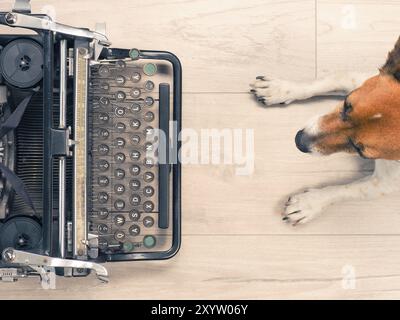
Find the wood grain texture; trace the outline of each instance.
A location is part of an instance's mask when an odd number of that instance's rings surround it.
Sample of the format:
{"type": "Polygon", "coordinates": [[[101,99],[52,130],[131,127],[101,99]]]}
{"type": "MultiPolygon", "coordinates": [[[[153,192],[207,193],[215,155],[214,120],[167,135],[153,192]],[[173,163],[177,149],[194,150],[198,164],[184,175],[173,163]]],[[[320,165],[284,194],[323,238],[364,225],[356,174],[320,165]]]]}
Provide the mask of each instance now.
{"type": "Polygon", "coordinates": [[[101,284],[92,276],[82,279],[58,279],[57,291],[44,291],[38,288],[37,280],[31,279],[12,284],[1,284],[0,299],[18,298],[69,299],[83,298],[90,299],[163,299],[167,298],[188,299],[283,299],[300,298],[309,299],[396,298],[400,298],[400,275],[398,269],[399,246],[393,244],[400,241],[399,236],[259,236],[184,236],[182,251],[173,260],[130,263],[113,263],[110,267],[112,281],[108,284],[101,284]],[[352,283],[352,275],[356,276],[356,282],[352,283]]]}
{"type": "MultiPolygon", "coordinates": [[[[343,234],[390,234],[399,232],[398,224],[393,221],[400,222],[398,194],[370,202],[350,202],[336,205],[328,209],[321,218],[310,224],[297,228],[289,227],[281,222],[280,216],[284,203],[290,194],[312,187],[344,183],[371,172],[372,163],[353,156],[342,154],[325,158],[308,156],[298,152],[294,144],[294,135],[310,117],[321,112],[326,112],[334,107],[338,101],[326,100],[316,100],[308,103],[292,105],[287,108],[271,108],[267,109],[257,106],[249,95],[227,94],[184,95],[184,103],[186,107],[184,114],[184,127],[194,129],[197,133],[206,128],[253,128],[255,133],[255,170],[250,176],[239,176],[235,173],[236,165],[184,165],[183,177],[184,234],[343,234]]],[[[188,146],[184,144],[183,151],[188,146]]]]}
{"type": "MultiPolygon", "coordinates": [[[[85,26],[93,28],[96,22],[106,21],[109,38],[115,47],[140,47],[140,49],[160,49],[174,52],[181,59],[184,70],[184,92],[247,92],[248,83],[261,72],[276,76],[283,76],[287,78],[306,79],[314,76],[314,0],[254,0],[192,1],[188,0],[170,1],[148,0],[144,1],[120,0],[117,7],[110,1],[87,0],[51,1],[40,0],[32,2],[35,11],[48,10],[55,12],[57,21],[77,26],[85,26]]],[[[0,8],[10,8],[12,1],[5,1],[0,8]]]]}
{"type": "MultiPolygon", "coordinates": [[[[255,172],[248,176],[237,176],[233,165],[206,165],[186,164],[183,169],[183,246],[178,256],[169,261],[110,263],[111,281],[108,285],[101,284],[92,276],[85,279],[58,279],[57,291],[40,290],[37,280],[31,279],[13,284],[0,284],[0,299],[38,298],[45,299],[172,299],[208,299],[345,298],[400,298],[399,250],[400,200],[397,194],[374,201],[353,202],[338,204],[328,209],[319,220],[300,228],[292,228],[282,223],[279,215],[283,204],[289,194],[312,187],[345,182],[370,173],[373,167],[371,162],[346,155],[337,155],[326,158],[313,158],[298,152],[294,144],[294,135],[311,117],[331,110],[340,101],[333,99],[313,99],[284,108],[261,108],[246,92],[250,81],[259,74],[298,80],[305,80],[332,70],[372,70],[382,64],[398,35],[400,4],[396,1],[360,0],[347,1],[319,0],[225,0],[221,1],[180,0],[169,2],[154,0],[141,1],[119,0],[117,9],[111,1],[35,0],[32,5],[36,12],[47,6],[53,6],[58,21],[72,25],[93,27],[96,21],[107,21],[109,38],[116,46],[171,50],[181,58],[184,68],[184,127],[198,133],[203,129],[247,128],[255,131],[255,172]],[[343,289],[342,283],[349,269],[355,272],[356,279],[355,290],[343,289]],[[349,9],[356,13],[356,28],[345,19],[349,9]]],[[[0,10],[10,9],[12,1],[7,0],[0,3],[0,10]]]]}
{"type": "Polygon", "coordinates": [[[324,0],[318,0],[318,35],[317,40],[318,56],[317,60],[318,64],[318,76],[334,71],[346,71],[350,70],[368,72],[374,72],[383,65],[386,60],[387,54],[393,47],[399,36],[400,12],[400,7],[398,2],[394,1],[366,1],[362,0],[350,1],[338,0],[340,1],[324,0]]]}

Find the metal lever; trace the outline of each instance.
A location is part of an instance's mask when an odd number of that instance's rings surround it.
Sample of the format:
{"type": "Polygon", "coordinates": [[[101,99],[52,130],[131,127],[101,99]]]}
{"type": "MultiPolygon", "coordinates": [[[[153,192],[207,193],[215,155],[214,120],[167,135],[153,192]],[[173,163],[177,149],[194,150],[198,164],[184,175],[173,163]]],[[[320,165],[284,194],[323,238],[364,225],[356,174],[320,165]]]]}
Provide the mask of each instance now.
{"type": "MultiPolygon", "coordinates": [[[[107,37],[102,33],[81,28],[77,28],[52,21],[48,18],[43,18],[35,16],[20,13],[16,12],[8,12],[5,16],[5,21],[9,26],[27,28],[39,30],[46,30],[58,33],[75,37],[79,37],[93,40],[94,43],[93,46],[95,60],[97,60],[103,48],[111,45],[111,44],[107,37]]],[[[105,28],[100,28],[101,30],[105,28]]]]}
{"type": "Polygon", "coordinates": [[[65,268],[86,269],[93,270],[96,274],[97,278],[103,282],[108,282],[108,272],[106,268],[99,264],[87,261],[63,259],[40,255],[22,251],[11,248],[8,248],[3,251],[2,255],[3,261],[8,263],[25,265],[37,271],[41,276],[43,288],[47,289],[51,288],[55,288],[55,267],[65,268]]]}
{"type": "Polygon", "coordinates": [[[16,0],[13,8],[13,12],[27,13],[31,13],[31,9],[30,0],[16,0]]]}

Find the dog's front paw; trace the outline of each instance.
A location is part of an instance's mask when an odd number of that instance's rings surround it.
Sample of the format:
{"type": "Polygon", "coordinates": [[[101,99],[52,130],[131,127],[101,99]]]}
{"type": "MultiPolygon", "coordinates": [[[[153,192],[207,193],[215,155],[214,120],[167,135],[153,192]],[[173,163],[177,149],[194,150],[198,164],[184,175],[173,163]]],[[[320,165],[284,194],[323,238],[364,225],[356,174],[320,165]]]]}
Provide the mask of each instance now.
{"type": "Polygon", "coordinates": [[[328,206],[328,202],[324,198],[324,196],[320,190],[310,190],[303,193],[292,196],[287,201],[283,215],[283,220],[288,223],[292,224],[294,226],[301,224],[304,224],[312,220],[322,213],[323,210],[328,206]]]}
{"type": "Polygon", "coordinates": [[[249,85],[253,88],[250,91],[256,98],[259,102],[266,106],[269,106],[279,104],[288,104],[298,99],[298,93],[294,83],[289,81],[275,79],[271,79],[263,76],[256,77],[256,81],[249,85]]]}

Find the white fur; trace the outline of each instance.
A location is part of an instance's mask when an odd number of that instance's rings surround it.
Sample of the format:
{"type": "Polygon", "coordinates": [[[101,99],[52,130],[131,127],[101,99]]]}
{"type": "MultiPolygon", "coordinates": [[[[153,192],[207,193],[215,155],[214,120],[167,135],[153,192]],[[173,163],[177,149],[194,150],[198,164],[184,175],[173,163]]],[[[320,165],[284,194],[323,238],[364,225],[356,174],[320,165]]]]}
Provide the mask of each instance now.
{"type": "Polygon", "coordinates": [[[374,115],[370,118],[373,119],[379,119],[383,117],[384,116],[380,113],[374,115]]]}
{"type": "Polygon", "coordinates": [[[380,160],[376,160],[374,173],[370,176],[346,185],[330,186],[320,189],[312,189],[304,193],[290,197],[286,205],[284,213],[284,220],[294,225],[303,224],[312,220],[321,214],[329,206],[334,203],[349,200],[371,199],[379,197],[396,191],[400,191],[400,162],[396,161],[380,160]]]}
{"type": "MultiPolygon", "coordinates": [[[[400,191],[400,161],[376,160],[374,173],[370,176],[346,185],[330,186],[320,189],[311,189],[303,193],[295,195],[289,198],[284,211],[283,219],[293,225],[303,224],[312,220],[318,216],[329,206],[337,202],[341,202],[346,200],[369,199],[378,197],[396,191],[400,191]]],[[[323,79],[305,83],[301,83],[281,80],[259,79],[251,85],[253,92],[257,97],[261,101],[266,105],[270,105],[278,103],[283,103],[287,104],[293,101],[309,98],[313,96],[334,95],[346,95],[361,85],[361,84],[372,75],[358,73],[350,73],[346,74],[338,74],[326,77],[323,79]]],[[[318,122],[319,117],[316,117],[306,126],[305,131],[310,134],[317,134],[319,126],[318,122]]],[[[377,114],[373,117],[381,117],[382,115],[377,114]]]]}
{"type": "Polygon", "coordinates": [[[339,95],[344,96],[358,87],[367,79],[371,77],[371,74],[353,72],[351,73],[339,73],[328,76],[321,79],[307,82],[298,82],[266,78],[258,79],[250,85],[252,88],[252,93],[267,106],[281,103],[288,104],[294,101],[307,99],[316,96],[326,96],[339,95]]]}
{"type": "Polygon", "coordinates": [[[305,127],[304,129],[305,133],[311,136],[317,136],[320,130],[320,126],[319,128],[320,123],[321,115],[319,115],[312,118],[305,127]]]}

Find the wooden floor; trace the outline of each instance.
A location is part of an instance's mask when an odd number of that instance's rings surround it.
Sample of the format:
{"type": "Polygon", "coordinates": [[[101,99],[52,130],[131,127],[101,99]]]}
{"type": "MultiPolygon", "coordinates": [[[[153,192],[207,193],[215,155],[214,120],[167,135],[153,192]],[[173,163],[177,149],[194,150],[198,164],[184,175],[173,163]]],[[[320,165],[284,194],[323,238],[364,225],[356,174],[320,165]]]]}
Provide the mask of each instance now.
{"type": "MultiPolygon", "coordinates": [[[[400,199],[398,194],[375,201],[342,203],[328,209],[320,219],[306,226],[295,228],[283,224],[280,218],[282,204],[289,194],[310,187],[343,182],[370,173],[373,163],[344,155],[338,155],[327,158],[312,158],[297,151],[293,142],[295,133],[310,117],[333,108],[338,99],[316,99],[284,108],[265,109],[257,105],[248,93],[248,83],[258,75],[298,80],[312,79],[333,70],[373,70],[380,66],[399,36],[400,4],[397,0],[220,0],[179,0],[173,1],[143,0],[120,0],[117,7],[113,1],[85,0],[53,1],[33,0],[33,6],[36,11],[46,5],[54,7],[58,21],[72,25],[93,27],[96,21],[107,21],[109,37],[115,46],[170,50],[180,56],[184,69],[184,127],[199,130],[203,128],[253,128],[255,132],[255,173],[250,176],[236,176],[234,166],[188,165],[183,168],[183,244],[180,253],[173,260],[161,262],[110,263],[111,281],[108,285],[101,284],[92,276],[85,279],[58,279],[56,291],[43,291],[35,279],[0,285],[0,299],[30,298],[135,299],[157,299],[162,298],[197,299],[334,298],[400,298],[400,199]]],[[[0,9],[10,9],[11,0],[3,1],[0,9]]]]}

